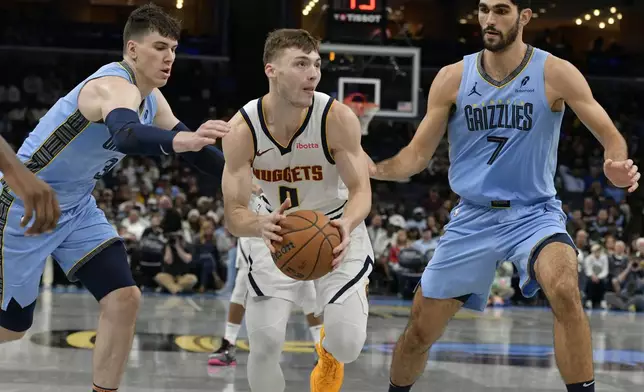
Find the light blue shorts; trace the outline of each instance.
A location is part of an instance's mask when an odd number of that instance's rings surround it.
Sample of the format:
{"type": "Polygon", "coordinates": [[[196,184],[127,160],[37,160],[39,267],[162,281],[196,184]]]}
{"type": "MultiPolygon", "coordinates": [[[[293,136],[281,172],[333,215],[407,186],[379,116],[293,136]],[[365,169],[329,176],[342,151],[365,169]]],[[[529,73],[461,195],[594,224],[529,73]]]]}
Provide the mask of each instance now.
{"type": "Polygon", "coordinates": [[[428,264],[421,279],[423,297],[442,299],[469,296],[463,307],[481,311],[485,309],[497,267],[501,262],[510,261],[515,265],[520,275],[520,284],[523,295],[527,297],[533,297],[540,288],[534,275],[534,264],[538,252],[543,244],[554,236],[561,242],[566,242],[574,248],[574,244],[566,230],[566,217],[562,210],[560,200],[553,199],[549,201],[529,206],[515,206],[505,209],[498,209],[461,202],[451,211],[451,218],[432,258],[428,264]]]}
{"type": "Polygon", "coordinates": [[[8,192],[4,191],[0,196],[0,269],[1,273],[0,288],[1,307],[4,311],[13,297],[23,308],[35,301],[39,292],[39,285],[46,259],[51,254],[65,272],[70,280],[75,281],[74,273],[95,255],[113,243],[121,240],[113,226],[109,223],[104,214],[97,206],[94,198],[90,196],[77,207],[62,212],[57,227],[52,233],[31,237],[24,236],[25,228],[20,227],[20,221],[24,213],[24,206],[8,192]]]}

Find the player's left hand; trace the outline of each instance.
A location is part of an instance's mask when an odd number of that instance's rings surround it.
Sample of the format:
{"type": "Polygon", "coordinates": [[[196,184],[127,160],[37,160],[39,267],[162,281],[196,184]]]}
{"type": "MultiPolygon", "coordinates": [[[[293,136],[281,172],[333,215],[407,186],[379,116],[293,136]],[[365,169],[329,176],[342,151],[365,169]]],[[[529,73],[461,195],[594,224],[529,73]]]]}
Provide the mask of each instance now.
{"type": "Polygon", "coordinates": [[[639,181],[641,175],[638,171],[638,168],[631,159],[624,161],[614,161],[608,158],[604,163],[604,172],[607,178],[618,188],[628,188],[628,192],[631,193],[637,189],[639,185],[638,181],[639,181]]]}
{"type": "Polygon", "coordinates": [[[217,139],[222,138],[228,134],[231,128],[227,122],[220,120],[208,120],[200,126],[196,133],[201,136],[206,137],[212,139],[217,139]]]}
{"type": "Polygon", "coordinates": [[[334,270],[338,268],[340,264],[344,259],[348,247],[350,243],[350,230],[349,223],[341,218],[340,219],[332,220],[331,219],[330,224],[335,227],[340,231],[341,237],[341,242],[333,251],[335,258],[332,262],[332,266],[334,270]]]}

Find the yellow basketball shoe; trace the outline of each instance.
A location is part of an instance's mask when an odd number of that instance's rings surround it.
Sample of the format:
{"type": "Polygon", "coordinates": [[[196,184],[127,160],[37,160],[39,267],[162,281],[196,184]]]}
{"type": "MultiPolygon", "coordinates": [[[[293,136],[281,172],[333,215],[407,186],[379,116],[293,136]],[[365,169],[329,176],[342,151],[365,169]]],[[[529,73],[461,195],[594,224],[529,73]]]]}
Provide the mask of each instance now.
{"type": "Polygon", "coordinates": [[[344,364],[338,361],[322,347],[322,342],[325,336],[324,326],[320,332],[321,336],[319,344],[316,344],[316,348],[319,358],[317,364],[311,373],[310,382],[310,386],[311,392],[340,392],[343,383],[344,373],[344,364]]]}

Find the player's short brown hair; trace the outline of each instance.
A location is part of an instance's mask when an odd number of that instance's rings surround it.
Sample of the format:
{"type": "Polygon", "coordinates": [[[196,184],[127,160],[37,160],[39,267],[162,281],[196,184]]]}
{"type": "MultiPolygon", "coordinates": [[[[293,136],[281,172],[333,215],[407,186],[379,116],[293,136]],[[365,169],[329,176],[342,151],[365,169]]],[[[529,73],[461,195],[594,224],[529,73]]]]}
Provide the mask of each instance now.
{"type": "Polygon", "coordinates": [[[511,0],[513,4],[514,4],[518,7],[519,11],[522,11],[524,9],[530,8],[531,6],[531,0],[511,0]]]}
{"type": "Polygon", "coordinates": [[[156,32],[164,37],[173,39],[179,41],[181,29],[181,22],[167,13],[161,8],[151,3],[142,6],[134,10],[129,16],[124,28],[123,37],[124,51],[129,40],[146,34],[156,32]]]}
{"type": "Polygon", "coordinates": [[[278,29],[269,34],[265,42],[263,57],[264,65],[274,60],[275,57],[283,50],[291,48],[295,48],[300,49],[306,53],[310,53],[313,51],[319,51],[319,47],[320,41],[311,35],[308,31],[301,29],[278,29]]]}

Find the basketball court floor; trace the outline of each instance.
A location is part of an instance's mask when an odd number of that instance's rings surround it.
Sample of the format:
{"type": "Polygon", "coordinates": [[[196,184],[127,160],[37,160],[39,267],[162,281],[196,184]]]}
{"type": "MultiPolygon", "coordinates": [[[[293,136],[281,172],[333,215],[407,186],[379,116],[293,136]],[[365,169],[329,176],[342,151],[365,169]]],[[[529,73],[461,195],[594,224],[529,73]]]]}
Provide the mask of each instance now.
{"type": "MultiPolygon", "coordinates": [[[[554,364],[551,317],[549,310],[538,308],[504,308],[479,314],[462,311],[451,323],[447,332],[432,350],[428,368],[413,391],[483,392],[488,391],[565,391],[554,364]]],[[[243,328],[238,341],[238,365],[234,368],[207,368],[206,355],[218,341],[224,329],[228,301],[223,297],[207,296],[179,297],[145,294],[127,372],[120,390],[126,392],[160,391],[191,392],[249,392],[246,374],[248,347],[243,328]]],[[[91,351],[97,318],[97,307],[90,294],[45,291],[40,297],[34,326],[24,340],[0,346],[0,391],[49,391],[88,392],[91,386],[91,351]]],[[[634,314],[594,311],[589,313],[593,330],[594,356],[597,371],[598,391],[608,392],[644,391],[644,316],[634,314]]],[[[366,347],[358,362],[346,366],[344,392],[387,391],[388,373],[393,345],[406,323],[409,311],[409,302],[371,297],[371,313],[366,347]]],[[[314,363],[312,341],[303,315],[296,310],[288,326],[287,341],[281,363],[287,382],[287,391],[309,391],[309,375],[314,363]]]]}

